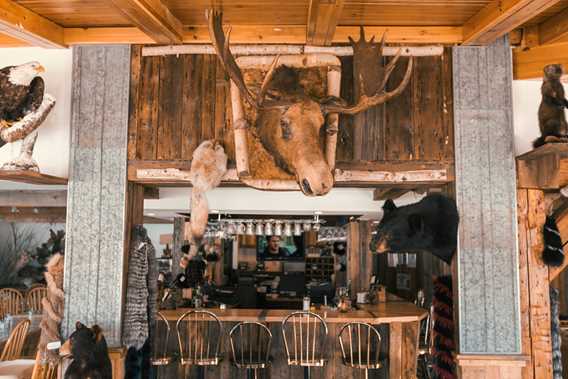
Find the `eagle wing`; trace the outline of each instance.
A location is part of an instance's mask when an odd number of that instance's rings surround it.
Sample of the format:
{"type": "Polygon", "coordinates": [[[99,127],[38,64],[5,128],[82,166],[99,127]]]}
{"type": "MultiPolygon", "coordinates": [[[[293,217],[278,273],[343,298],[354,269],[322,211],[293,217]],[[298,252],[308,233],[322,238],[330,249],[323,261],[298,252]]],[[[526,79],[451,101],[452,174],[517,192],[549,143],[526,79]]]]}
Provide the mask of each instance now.
{"type": "Polygon", "coordinates": [[[35,112],[39,108],[42,103],[45,89],[45,84],[42,78],[38,76],[34,78],[30,84],[29,91],[24,104],[23,111],[24,115],[31,112],[35,112]]]}

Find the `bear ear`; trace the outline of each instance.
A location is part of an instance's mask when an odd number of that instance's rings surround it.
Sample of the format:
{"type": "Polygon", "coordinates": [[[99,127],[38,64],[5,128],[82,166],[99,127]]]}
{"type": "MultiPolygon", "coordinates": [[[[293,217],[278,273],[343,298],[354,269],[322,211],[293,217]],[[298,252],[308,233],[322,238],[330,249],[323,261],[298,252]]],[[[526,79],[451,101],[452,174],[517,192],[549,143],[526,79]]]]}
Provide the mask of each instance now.
{"type": "Polygon", "coordinates": [[[93,325],[91,328],[92,331],[95,335],[95,340],[96,342],[100,342],[100,341],[103,337],[102,329],[97,325],[93,325]]]}
{"type": "Polygon", "coordinates": [[[387,199],[389,200],[386,200],[383,206],[383,210],[385,214],[393,211],[397,209],[396,205],[395,204],[392,199],[387,199]]]}
{"type": "Polygon", "coordinates": [[[413,234],[423,230],[424,228],[424,220],[422,216],[418,214],[412,214],[408,216],[408,222],[410,229],[413,234]]]}
{"type": "Polygon", "coordinates": [[[77,321],[76,324],[76,329],[79,330],[87,327],[79,321],[77,321]]]}

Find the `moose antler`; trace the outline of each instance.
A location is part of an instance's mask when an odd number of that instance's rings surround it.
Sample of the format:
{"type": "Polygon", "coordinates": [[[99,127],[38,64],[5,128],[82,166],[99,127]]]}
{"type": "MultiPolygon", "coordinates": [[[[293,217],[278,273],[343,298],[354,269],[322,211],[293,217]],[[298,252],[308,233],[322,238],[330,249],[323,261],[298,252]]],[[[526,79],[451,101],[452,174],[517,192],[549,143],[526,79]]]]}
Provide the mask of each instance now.
{"type": "Polygon", "coordinates": [[[354,92],[359,94],[359,98],[356,104],[352,105],[345,105],[342,101],[330,102],[322,105],[322,108],[328,113],[356,114],[366,110],[376,105],[384,103],[397,96],[402,93],[408,84],[412,75],[413,63],[413,56],[409,57],[406,71],[404,76],[398,87],[391,91],[387,92],[384,91],[390,77],[399,60],[402,51],[399,49],[395,57],[383,68],[382,65],[382,52],[385,41],[385,36],[384,34],[379,44],[374,43],[374,36],[368,41],[365,40],[364,30],[361,26],[360,33],[360,39],[356,43],[350,36],[349,39],[354,49],[354,65],[356,78],[359,88],[354,92]]]}
{"type": "Polygon", "coordinates": [[[208,22],[209,31],[213,45],[223,67],[231,79],[235,84],[243,96],[250,105],[257,109],[262,108],[263,102],[268,90],[268,86],[278,62],[280,56],[277,55],[270,66],[259,91],[256,96],[247,88],[241,71],[235,59],[230,50],[230,34],[231,30],[230,26],[225,37],[223,30],[222,17],[222,13],[208,8],[206,15],[208,22]]]}

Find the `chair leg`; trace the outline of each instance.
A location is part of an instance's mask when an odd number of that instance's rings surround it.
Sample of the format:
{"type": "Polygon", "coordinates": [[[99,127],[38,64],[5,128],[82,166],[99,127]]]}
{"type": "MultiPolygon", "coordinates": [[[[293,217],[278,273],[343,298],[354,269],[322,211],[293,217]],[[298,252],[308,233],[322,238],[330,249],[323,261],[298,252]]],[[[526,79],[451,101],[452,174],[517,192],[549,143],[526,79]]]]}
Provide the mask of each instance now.
{"type": "Polygon", "coordinates": [[[364,378],[367,379],[368,379],[368,371],[370,370],[366,369],[364,371],[364,378]]]}
{"type": "Polygon", "coordinates": [[[311,377],[310,367],[304,367],[304,378],[306,379],[310,379],[311,377]]]}

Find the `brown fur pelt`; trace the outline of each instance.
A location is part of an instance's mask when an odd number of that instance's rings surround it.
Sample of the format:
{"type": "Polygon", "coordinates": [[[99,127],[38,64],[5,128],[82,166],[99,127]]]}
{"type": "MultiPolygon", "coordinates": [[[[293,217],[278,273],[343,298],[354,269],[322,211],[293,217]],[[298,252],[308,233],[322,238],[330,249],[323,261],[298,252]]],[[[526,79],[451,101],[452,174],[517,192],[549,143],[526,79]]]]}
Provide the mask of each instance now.
{"type": "MultiPolygon", "coordinates": [[[[43,312],[40,324],[41,332],[38,348],[39,356],[46,352],[46,347],[49,342],[60,341],[61,337],[59,329],[61,321],[63,317],[64,300],[63,285],[64,259],[63,255],[57,253],[52,256],[46,266],[45,278],[47,283],[47,297],[42,300],[43,312]]],[[[46,356],[49,361],[57,361],[58,357],[57,353],[53,353],[48,350],[46,356]]]]}
{"type": "Polygon", "coordinates": [[[562,65],[556,64],[551,64],[544,67],[544,75],[542,87],[541,86],[542,100],[538,112],[539,124],[541,136],[532,143],[535,148],[550,142],[568,142],[568,126],[565,114],[565,108],[568,107],[568,102],[565,97],[564,85],[559,81],[563,73],[562,65]]]}
{"type": "Polygon", "coordinates": [[[190,175],[192,183],[191,206],[191,215],[190,219],[192,244],[190,255],[196,254],[206,229],[207,225],[209,208],[207,199],[206,192],[215,188],[220,184],[222,178],[227,170],[227,157],[222,146],[214,141],[208,140],[201,143],[197,149],[193,152],[193,157],[191,165],[190,175]]]}

